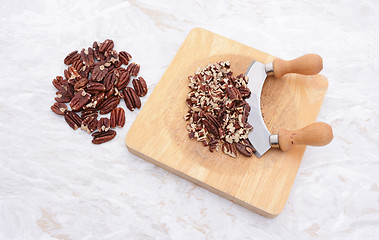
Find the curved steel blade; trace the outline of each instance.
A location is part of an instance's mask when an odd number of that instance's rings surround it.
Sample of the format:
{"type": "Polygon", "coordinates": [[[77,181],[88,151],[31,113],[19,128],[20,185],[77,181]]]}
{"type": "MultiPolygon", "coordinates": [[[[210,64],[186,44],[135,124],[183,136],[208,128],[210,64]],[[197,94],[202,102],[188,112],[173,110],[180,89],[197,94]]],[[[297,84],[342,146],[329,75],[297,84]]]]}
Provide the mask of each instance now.
{"type": "Polygon", "coordinates": [[[250,104],[251,110],[249,116],[249,122],[253,127],[252,131],[248,137],[250,141],[256,150],[255,155],[259,158],[267,151],[271,148],[269,141],[270,133],[267,128],[263,120],[261,112],[260,101],[261,93],[263,85],[267,76],[265,69],[265,64],[255,61],[254,61],[247,70],[246,74],[249,78],[248,87],[251,92],[251,97],[245,100],[250,104]]]}

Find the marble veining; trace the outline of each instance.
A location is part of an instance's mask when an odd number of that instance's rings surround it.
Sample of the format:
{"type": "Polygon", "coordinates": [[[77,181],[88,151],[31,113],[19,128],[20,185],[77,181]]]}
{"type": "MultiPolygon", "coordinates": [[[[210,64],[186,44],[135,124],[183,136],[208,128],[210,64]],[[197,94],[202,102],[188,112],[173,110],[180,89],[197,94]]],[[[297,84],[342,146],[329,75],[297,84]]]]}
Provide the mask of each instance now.
{"type": "Polygon", "coordinates": [[[39,1],[5,0],[0,6],[0,62],[2,72],[0,86],[0,239],[147,239],[367,239],[378,239],[379,219],[379,93],[379,59],[379,2],[374,0],[354,1],[270,1],[153,1],[121,0],[103,1],[39,1]],[[329,88],[318,119],[332,124],[335,137],[331,144],[321,149],[308,147],[305,154],[286,206],[282,213],[274,219],[267,219],[234,204],[159,168],[129,153],[124,144],[124,137],[139,112],[127,112],[127,122],[124,128],[118,129],[116,138],[111,142],[98,146],[92,145],[90,136],[81,131],[72,131],[61,117],[51,112],[55,90],[51,83],[55,76],[63,74],[63,59],[68,52],[90,46],[94,40],[114,39],[116,50],[127,50],[141,66],[141,74],[149,85],[149,94],[141,100],[145,103],[189,31],[195,27],[202,27],[282,58],[290,59],[309,52],[319,53],[324,59],[323,73],[329,80],[329,88]]]}

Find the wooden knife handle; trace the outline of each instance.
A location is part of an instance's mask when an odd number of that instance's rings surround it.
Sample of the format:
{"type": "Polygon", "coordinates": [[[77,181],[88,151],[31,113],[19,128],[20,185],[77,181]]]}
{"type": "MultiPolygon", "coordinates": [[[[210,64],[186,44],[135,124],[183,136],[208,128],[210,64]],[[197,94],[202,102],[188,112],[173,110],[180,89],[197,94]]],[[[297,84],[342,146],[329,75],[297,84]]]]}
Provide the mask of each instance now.
{"type": "Polygon", "coordinates": [[[288,73],[296,73],[306,75],[314,75],[319,73],[323,68],[323,63],[322,59],[319,55],[315,54],[307,54],[292,60],[288,61],[283,60],[278,58],[273,61],[273,65],[274,75],[277,79],[288,73]]]}
{"type": "Polygon", "coordinates": [[[325,123],[321,122],[317,122],[309,125],[301,129],[297,130],[292,130],[280,129],[278,134],[279,136],[279,146],[282,151],[287,151],[294,145],[302,145],[319,146],[323,146],[329,144],[333,138],[333,134],[331,126],[325,123]]]}

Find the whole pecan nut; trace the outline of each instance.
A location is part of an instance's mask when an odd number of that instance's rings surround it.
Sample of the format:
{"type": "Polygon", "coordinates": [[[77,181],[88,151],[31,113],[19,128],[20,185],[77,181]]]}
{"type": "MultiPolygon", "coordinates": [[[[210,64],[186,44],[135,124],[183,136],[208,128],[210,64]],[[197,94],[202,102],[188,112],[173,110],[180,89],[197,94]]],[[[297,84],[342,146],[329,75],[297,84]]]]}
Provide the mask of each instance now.
{"type": "Polygon", "coordinates": [[[123,109],[124,108],[116,108],[112,110],[110,117],[110,126],[113,128],[117,127],[115,126],[123,127],[125,123],[125,113],[123,109]]]}
{"type": "Polygon", "coordinates": [[[76,93],[72,99],[70,103],[70,106],[73,111],[79,111],[91,100],[91,96],[90,94],[86,92],[82,89],[82,90],[76,93]]]}
{"type": "Polygon", "coordinates": [[[69,65],[70,65],[76,61],[76,60],[80,59],[80,54],[78,54],[78,51],[74,51],[70,53],[65,57],[64,62],[64,64],[69,65]]]}
{"type": "Polygon", "coordinates": [[[82,122],[82,120],[75,112],[71,111],[66,111],[64,117],[69,126],[75,130],[79,128],[81,126],[82,122]]]}
{"type": "Polygon", "coordinates": [[[142,97],[146,95],[148,90],[147,87],[147,85],[145,81],[142,77],[138,77],[138,80],[137,78],[133,79],[132,83],[137,95],[140,97],[142,97]]]}
{"type": "Polygon", "coordinates": [[[124,100],[127,107],[130,111],[134,111],[135,108],[139,108],[141,107],[141,103],[140,99],[134,90],[130,87],[126,87],[124,90],[124,100]]]}
{"type": "Polygon", "coordinates": [[[129,62],[132,57],[130,54],[125,51],[121,51],[120,53],[119,51],[119,58],[122,64],[128,65],[129,62]]]}
{"type": "Polygon", "coordinates": [[[66,104],[57,102],[55,103],[51,106],[51,110],[55,113],[59,115],[64,115],[67,110],[67,108],[66,104]]]}
{"type": "Polygon", "coordinates": [[[109,141],[113,139],[116,135],[116,131],[112,130],[109,130],[105,132],[96,132],[92,134],[93,138],[92,143],[97,144],[101,144],[109,141]]]}

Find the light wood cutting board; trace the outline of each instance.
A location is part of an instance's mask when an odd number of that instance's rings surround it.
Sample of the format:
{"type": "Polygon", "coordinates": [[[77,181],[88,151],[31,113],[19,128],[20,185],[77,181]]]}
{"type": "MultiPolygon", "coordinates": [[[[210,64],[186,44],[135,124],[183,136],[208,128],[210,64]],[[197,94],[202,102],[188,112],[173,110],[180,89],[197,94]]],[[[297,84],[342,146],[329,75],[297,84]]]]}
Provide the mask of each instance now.
{"type": "MultiPolygon", "coordinates": [[[[236,158],[232,158],[220,152],[211,152],[199,142],[188,138],[184,116],[188,110],[185,101],[189,90],[187,77],[194,74],[197,68],[217,61],[230,60],[231,68],[235,76],[244,73],[254,59],[264,63],[272,61],[275,57],[250,47],[200,28],[195,28],[190,32],[174,58],[134,122],[126,137],[126,144],[130,152],[154,164],[257,213],[267,217],[273,217],[279,214],[285,205],[306,147],[302,146],[295,146],[289,151],[284,153],[276,149],[271,149],[259,159],[254,156],[249,158],[240,155],[236,158]]],[[[297,129],[315,121],[319,112],[328,84],[327,79],[321,75],[305,76],[294,74],[288,74],[280,79],[268,78],[265,83],[262,91],[261,104],[265,122],[270,132],[277,133],[279,128],[297,129]]]]}

